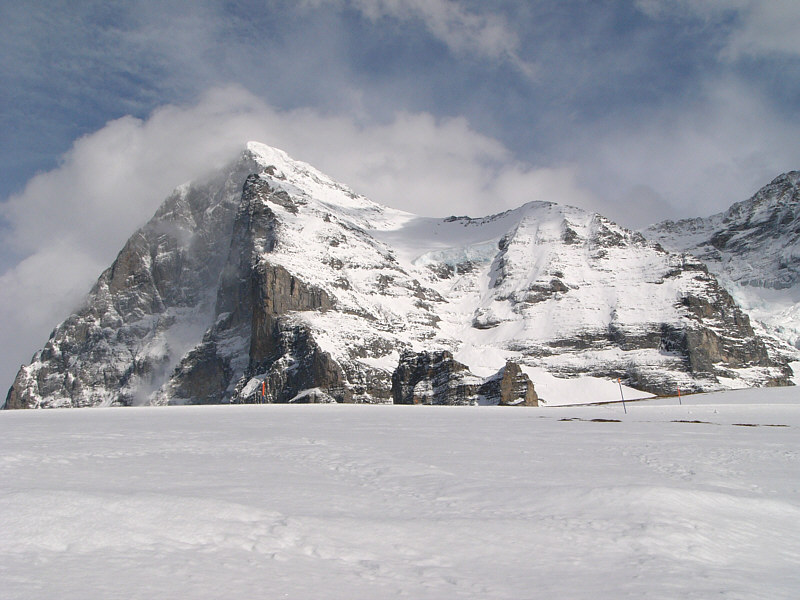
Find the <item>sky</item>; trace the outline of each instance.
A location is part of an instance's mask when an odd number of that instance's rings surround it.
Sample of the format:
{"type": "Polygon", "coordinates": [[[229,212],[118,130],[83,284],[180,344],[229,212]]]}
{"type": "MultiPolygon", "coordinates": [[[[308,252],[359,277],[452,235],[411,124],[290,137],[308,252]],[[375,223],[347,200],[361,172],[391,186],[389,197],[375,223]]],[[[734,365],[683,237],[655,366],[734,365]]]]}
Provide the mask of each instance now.
{"type": "Polygon", "coordinates": [[[667,218],[708,216],[748,197],[780,173],[800,167],[800,6],[793,0],[302,0],[88,1],[0,0],[0,383],[10,383],[19,365],[44,343],[51,329],[75,308],[136,227],[145,223],[173,187],[227,163],[251,138],[284,149],[377,202],[431,216],[492,214],[532,200],[554,201],[597,211],[624,225],[635,228],[667,218]]]}

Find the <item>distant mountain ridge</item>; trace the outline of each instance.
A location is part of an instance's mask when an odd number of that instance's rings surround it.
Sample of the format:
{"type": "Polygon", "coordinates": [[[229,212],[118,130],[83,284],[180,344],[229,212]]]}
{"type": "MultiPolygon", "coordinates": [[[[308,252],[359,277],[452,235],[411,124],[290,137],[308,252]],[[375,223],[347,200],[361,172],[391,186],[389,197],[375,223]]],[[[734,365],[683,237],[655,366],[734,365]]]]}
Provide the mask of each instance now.
{"type": "Polygon", "coordinates": [[[787,384],[791,375],[785,357],[774,355],[724,288],[698,258],[672,253],[599,215],[546,202],[531,202],[517,209],[484,218],[424,218],[376,204],[309,166],[265,145],[251,142],[236,163],[204,180],[180,186],[163,204],[151,221],[132,236],[110,268],[102,274],[83,307],[56,328],[48,342],[18,374],[7,396],[6,408],[151,404],[254,402],[380,402],[460,404],[533,404],[549,401],[533,389],[543,378],[598,378],[656,394],[734,386],[787,384]]]}
{"type": "Polygon", "coordinates": [[[792,171],[778,176],[749,199],[732,205],[728,210],[709,217],[664,222],[651,226],[644,232],[647,237],[658,241],[669,250],[691,253],[701,259],[722,281],[740,304],[754,319],[763,332],[791,347],[782,350],[795,360],[799,358],[791,351],[800,347],[800,241],[800,171],[792,171]]]}
{"type": "Polygon", "coordinates": [[[714,267],[715,271],[723,272],[734,282],[740,285],[773,289],[786,289],[800,283],[800,193],[798,189],[800,171],[792,171],[779,176],[749,199],[732,205],[727,211],[708,217],[663,222],[646,229],[646,235],[671,247],[688,250],[714,267]]]}

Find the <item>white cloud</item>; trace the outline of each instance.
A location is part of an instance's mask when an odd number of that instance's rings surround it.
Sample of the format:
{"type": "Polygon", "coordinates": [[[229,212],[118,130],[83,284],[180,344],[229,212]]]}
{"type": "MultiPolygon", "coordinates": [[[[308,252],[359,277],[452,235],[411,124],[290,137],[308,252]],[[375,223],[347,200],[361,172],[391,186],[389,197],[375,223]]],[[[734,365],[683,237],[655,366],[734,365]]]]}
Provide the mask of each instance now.
{"type": "Polygon", "coordinates": [[[638,0],[637,5],[643,12],[655,18],[695,16],[710,22],[718,22],[733,15],[735,19],[725,43],[722,55],[726,58],[734,60],[744,56],[782,55],[800,55],[800,37],[796,34],[800,26],[800,3],[795,0],[638,0]]]}
{"type": "Polygon", "coordinates": [[[697,16],[704,18],[714,18],[727,11],[744,9],[751,4],[751,0],[636,0],[635,5],[644,13],[654,18],[697,16]]]}
{"type": "MultiPolygon", "coordinates": [[[[93,279],[97,277],[105,266],[93,255],[84,253],[73,245],[60,240],[53,242],[47,241],[47,235],[42,235],[42,248],[22,261],[0,276],[0,349],[0,385],[9,386],[20,364],[29,360],[35,349],[42,346],[48,334],[86,294],[93,279]]],[[[3,394],[8,387],[2,387],[3,394]]]]}
{"type": "Polygon", "coordinates": [[[0,381],[9,383],[17,367],[42,345],[50,329],[69,314],[136,227],[143,224],[175,186],[223,165],[251,138],[278,147],[311,164],[376,201],[415,212],[432,215],[467,214],[480,215],[512,208],[528,200],[553,200],[590,207],[594,199],[578,186],[570,169],[537,169],[518,163],[500,142],[475,132],[464,119],[438,120],[427,114],[398,114],[390,123],[363,125],[348,117],[325,116],[308,109],[279,112],[238,86],[209,91],[195,107],[167,106],[155,111],[146,121],[128,117],[112,121],[99,131],[76,141],[57,169],[34,177],[22,192],[0,207],[0,212],[12,227],[0,240],[11,253],[27,257],[0,276],[0,317],[5,325],[0,331],[0,381]]]}
{"type": "Polygon", "coordinates": [[[610,207],[609,216],[618,218],[625,224],[642,226],[657,219],[708,215],[727,209],[732,203],[744,200],[780,173],[799,168],[800,142],[796,135],[797,124],[776,113],[768,100],[736,80],[718,80],[705,85],[696,102],[689,106],[668,106],[644,119],[630,118],[610,130],[606,123],[604,131],[588,129],[583,140],[575,146],[583,149],[576,160],[581,166],[581,182],[592,189],[610,207]]]}
{"type": "Polygon", "coordinates": [[[586,206],[592,202],[589,193],[578,188],[569,169],[534,168],[516,161],[502,144],[471,129],[464,118],[437,120],[427,114],[405,114],[398,114],[391,123],[364,128],[355,126],[349,119],[333,119],[307,115],[307,127],[292,126],[292,139],[286,136],[286,148],[376,201],[423,215],[442,216],[457,214],[481,215],[502,211],[532,200],[550,200],[586,206]]]}
{"type": "Polygon", "coordinates": [[[457,54],[474,54],[497,60],[507,60],[527,76],[534,76],[535,66],[519,57],[519,39],[504,18],[495,13],[475,13],[464,8],[462,4],[454,0],[305,0],[304,5],[317,6],[326,4],[347,5],[358,10],[365,16],[373,21],[386,17],[390,17],[402,20],[419,19],[423,22],[430,33],[448,46],[451,51],[457,54]]]}
{"type": "Polygon", "coordinates": [[[800,4],[795,0],[767,0],[748,3],[742,28],[735,33],[729,41],[728,51],[733,58],[742,55],[787,54],[800,55],[800,37],[797,33],[800,29],[800,4]]]}

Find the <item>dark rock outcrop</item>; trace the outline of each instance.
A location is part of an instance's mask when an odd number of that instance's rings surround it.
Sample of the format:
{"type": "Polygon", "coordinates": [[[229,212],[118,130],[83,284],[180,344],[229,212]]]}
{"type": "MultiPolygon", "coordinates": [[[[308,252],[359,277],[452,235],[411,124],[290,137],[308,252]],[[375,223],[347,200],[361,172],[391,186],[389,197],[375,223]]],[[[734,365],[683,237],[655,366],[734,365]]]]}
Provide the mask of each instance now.
{"type": "Polygon", "coordinates": [[[509,361],[499,373],[484,383],[480,388],[480,393],[487,399],[487,403],[505,406],[539,406],[539,399],[533,384],[527,374],[523,372],[518,364],[509,361]]]}
{"type": "Polygon", "coordinates": [[[321,398],[330,399],[340,402],[352,402],[352,395],[341,367],[326,353],[319,348],[307,328],[291,325],[287,322],[279,320],[273,333],[272,346],[272,353],[261,361],[253,363],[239,383],[233,397],[234,402],[250,403],[263,402],[269,403],[312,402],[321,398]],[[250,390],[246,389],[246,384],[254,379],[264,383],[250,390]],[[312,393],[304,393],[310,390],[317,390],[312,393]]]}
{"type": "Polygon", "coordinates": [[[484,404],[511,406],[538,406],[538,397],[529,378],[516,363],[510,362],[494,376],[484,379],[476,376],[470,372],[467,366],[455,360],[449,350],[435,352],[406,352],[401,356],[399,364],[392,377],[392,391],[394,404],[420,404],[453,405],[484,404]]]}
{"type": "Polygon", "coordinates": [[[402,353],[399,364],[392,377],[392,395],[395,404],[425,404],[466,405],[475,403],[478,390],[480,386],[480,380],[470,373],[467,366],[455,360],[451,352],[447,351],[424,352],[416,353],[409,351],[402,353]]]}

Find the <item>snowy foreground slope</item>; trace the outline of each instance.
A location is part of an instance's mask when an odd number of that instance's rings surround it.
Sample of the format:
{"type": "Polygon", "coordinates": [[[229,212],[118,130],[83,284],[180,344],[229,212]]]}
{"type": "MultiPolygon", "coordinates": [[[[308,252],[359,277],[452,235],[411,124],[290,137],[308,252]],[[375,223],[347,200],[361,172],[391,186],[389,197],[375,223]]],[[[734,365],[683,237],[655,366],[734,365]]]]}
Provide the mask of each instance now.
{"type": "Polygon", "coordinates": [[[531,405],[561,403],[560,391],[574,383],[567,396],[591,387],[591,398],[616,398],[618,379],[641,395],[788,384],[792,373],[785,356],[772,353],[744,314],[703,263],[693,256],[667,252],[659,245],[594,213],[534,200],[514,210],[482,218],[423,218],[377,204],[279,150],[251,141],[235,163],[205,179],[178,187],[149,222],[130,238],[113,264],[101,275],[82,307],[60,324],[30,364],[22,366],[8,394],[6,409],[158,404],[333,402],[351,403],[531,405]]]}
{"type": "Polygon", "coordinates": [[[503,410],[478,407],[370,407],[341,405],[145,408],[138,410],[0,412],[0,577],[3,599],[223,598],[430,599],[460,598],[505,599],[719,598],[789,600],[800,595],[800,406],[797,388],[737,391],[672,399],[622,405],[503,410]]]}

